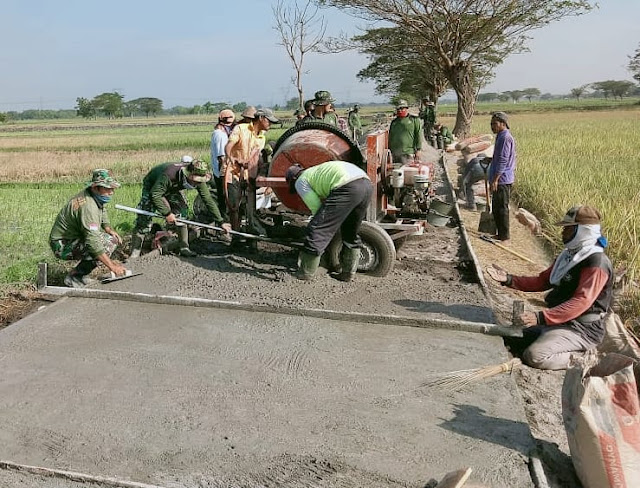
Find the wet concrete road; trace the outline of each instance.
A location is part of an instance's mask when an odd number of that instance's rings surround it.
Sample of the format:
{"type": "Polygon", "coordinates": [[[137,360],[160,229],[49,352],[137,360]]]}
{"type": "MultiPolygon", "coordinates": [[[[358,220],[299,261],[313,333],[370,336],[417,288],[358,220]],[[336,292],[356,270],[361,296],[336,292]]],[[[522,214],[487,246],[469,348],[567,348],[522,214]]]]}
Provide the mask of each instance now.
{"type": "MultiPolygon", "coordinates": [[[[500,338],[460,332],[355,323],[272,314],[66,297],[0,332],[0,459],[172,487],[241,486],[423,486],[431,478],[440,479],[449,471],[468,466],[473,468],[472,481],[494,487],[532,487],[526,463],[532,442],[514,382],[505,374],[459,393],[428,390],[419,387],[430,373],[480,367],[507,359],[500,338]]],[[[49,487],[34,476],[20,474],[20,487],[49,487]]],[[[11,475],[0,470],[0,481],[11,475]]]]}

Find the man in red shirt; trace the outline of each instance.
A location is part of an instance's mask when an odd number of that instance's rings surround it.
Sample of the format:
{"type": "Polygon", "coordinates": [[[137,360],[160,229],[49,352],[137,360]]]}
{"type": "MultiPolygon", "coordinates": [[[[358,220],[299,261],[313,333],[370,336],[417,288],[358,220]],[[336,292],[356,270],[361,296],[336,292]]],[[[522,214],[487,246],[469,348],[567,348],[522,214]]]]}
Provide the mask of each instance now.
{"type": "Polygon", "coordinates": [[[562,226],[562,238],[565,248],[550,267],[537,276],[528,277],[511,275],[495,264],[486,268],[490,277],[501,284],[518,290],[536,292],[550,290],[544,299],[549,307],[539,312],[524,311],[519,318],[524,326],[524,350],[521,358],[526,365],[541,369],[559,370],[567,368],[572,353],[585,351],[600,345],[604,336],[604,316],[609,310],[612,301],[613,279],[612,264],[604,252],[607,240],[601,235],[600,224],[601,214],[594,208],[587,206],[574,206],[557,225],[562,226]]]}

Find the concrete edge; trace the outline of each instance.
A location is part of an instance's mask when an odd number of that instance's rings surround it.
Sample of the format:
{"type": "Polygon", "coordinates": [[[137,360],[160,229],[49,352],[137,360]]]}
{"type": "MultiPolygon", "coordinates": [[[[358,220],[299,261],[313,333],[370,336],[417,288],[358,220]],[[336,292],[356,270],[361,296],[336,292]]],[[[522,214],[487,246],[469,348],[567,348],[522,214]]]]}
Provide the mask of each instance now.
{"type": "Polygon", "coordinates": [[[53,477],[81,483],[88,482],[94,483],[113,488],[165,488],[160,486],[143,483],[121,480],[115,478],[91,475],[77,472],[34,466],[20,464],[9,461],[0,460],[0,469],[9,471],[9,470],[47,477],[53,477]]]}

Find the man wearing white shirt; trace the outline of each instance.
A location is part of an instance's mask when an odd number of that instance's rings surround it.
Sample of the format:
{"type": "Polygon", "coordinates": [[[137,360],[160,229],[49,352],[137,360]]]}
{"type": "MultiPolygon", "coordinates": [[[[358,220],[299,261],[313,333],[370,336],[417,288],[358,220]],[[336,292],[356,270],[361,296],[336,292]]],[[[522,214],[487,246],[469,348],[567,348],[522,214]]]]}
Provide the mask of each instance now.
{"type": "Polygon", "coordinates": [[[228,137],[233,129],[235,120],[235,115],[233,111],[229,109],[224,109],[219,113],[218,122],[212,134],[211,141],[211,162],[213,177],[212,182],[216,189],[220,210],[223,215],[226,214],[226,203],[224,193],[224,176],[225,148],[228,141],[228,137]]]}

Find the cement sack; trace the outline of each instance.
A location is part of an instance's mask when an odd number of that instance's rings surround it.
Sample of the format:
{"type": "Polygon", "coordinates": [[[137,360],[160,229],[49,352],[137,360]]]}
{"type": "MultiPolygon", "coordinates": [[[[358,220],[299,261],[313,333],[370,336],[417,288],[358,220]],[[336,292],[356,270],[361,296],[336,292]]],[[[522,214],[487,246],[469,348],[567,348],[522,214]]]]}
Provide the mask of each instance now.
{"type": "Polygon", "coordinates": [[[583,356],[573,360],[565,376],[562,391],[562,405],[563,419],[573,463],[577,474],[584,488],[640,488],[640,402],[638,396],[638,381],[640,377],[640,367],[633,359],[619,354],[600,354],[592,349],[583,356]]]}
{"type": "Polygon", "coordinates": [[[600,353],[615,353],[623,355],[633,359],[640,363],[640,346],[633,335],[630,332],[620,317],[614,312],[610,312],[605,318],[604,324],[605,326],[605,335],[603,340],[597,349],[600,353]]]}
{"type": "Polygon", "coordinates": [[[542,231],[541,224],[539,220],[532,214],[524,208],[517,208],[519,209],[515,212],[515,216],[518,222],[528,228],[533,235],[541,235],[542,231]]]}
{"type": "Polygon", "coordinates": [[[464,154],[478,153],[487,149],[492,145],[491,141],[480,141],[467,145],[460,151],[464,154]]]}
{"type": "Polygon", "coordinates": [[[474,143],[483,142],[489,141],[489,142],[493,140],[493,136],[490,134],[482,134],[484,135],[476,136],[464,139],[456,143],[455,149],[461,151],[469,145],[474,143]]]}

